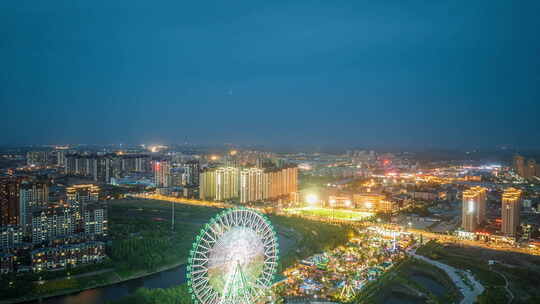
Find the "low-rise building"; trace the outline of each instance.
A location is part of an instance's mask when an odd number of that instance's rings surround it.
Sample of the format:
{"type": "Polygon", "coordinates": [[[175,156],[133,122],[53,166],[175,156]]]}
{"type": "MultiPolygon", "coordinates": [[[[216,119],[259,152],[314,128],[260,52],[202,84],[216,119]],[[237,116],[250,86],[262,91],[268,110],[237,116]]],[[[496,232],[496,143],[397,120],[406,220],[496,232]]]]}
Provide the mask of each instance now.
{"type": "Polygon", "coordinates": [[[362,211],[369,212],[376,212],[391,213],[397,209],[398,203],[387,199],[384,194],[370,193],[361,193],[353,195],[353,201],[356,208],[362,211]]]}
{"type": "Polygon", "coordinates": [[[99,263],[106,257],[105,252],[105,245],[103,242],[95,241],[84,243],[60,246],[58,247],[37,249],[31,252],[32,269],[35,271],[52,270],[66,267],[68,265],[75,267],[85,264],[94,263],[99,263]]]}

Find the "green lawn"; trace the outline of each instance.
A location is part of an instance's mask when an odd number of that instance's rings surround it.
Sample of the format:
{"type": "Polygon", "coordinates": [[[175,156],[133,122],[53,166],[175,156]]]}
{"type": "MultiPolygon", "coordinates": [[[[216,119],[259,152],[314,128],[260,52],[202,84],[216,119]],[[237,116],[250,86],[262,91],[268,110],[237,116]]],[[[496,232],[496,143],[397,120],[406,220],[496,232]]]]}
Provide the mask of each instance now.
{"type": "Polygon", "coordinates": [[[302,208],[294,208],[286,209],[286,211],[293,214],[297,214],[306,216],[325,217],[323,218],[342,220],[355,221],[359,221],[373,216],[373,213],[356,211],[343,209],[335,209],[316,207],[306,207],[302,208]]]}

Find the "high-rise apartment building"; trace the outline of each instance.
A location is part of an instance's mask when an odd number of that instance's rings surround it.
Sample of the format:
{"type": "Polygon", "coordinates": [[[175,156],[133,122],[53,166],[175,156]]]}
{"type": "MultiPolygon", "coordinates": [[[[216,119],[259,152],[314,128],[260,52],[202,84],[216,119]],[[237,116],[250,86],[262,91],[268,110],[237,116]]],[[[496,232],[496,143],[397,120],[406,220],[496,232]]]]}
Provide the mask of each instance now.
{"type": "Polygon", "coordinates": [[[296,166],[289,165],[281,168],[274,168],[265,170],[265,188],[264,199],[274,200],[281,198],[287,198],[298,191],[297,189],[298,169],[296,166]]]}
{"type": "Polygon", "coordinates": [[[259,201],[264,199],[265,190],[265,186],[267,182],[266,176],[263,169],[257,168],[247,168],[240,171],[240,183],[239,187],[240,193],[240,203],[245,203],[250,202],[259,201]]]}
{"type": "Polygon", "coordinates": [[[487,189],[482,187],[473,187],[463,192],[462,209],[462,228],[467,231],[473,232],[480,225],[485,221],[486,207],[487,193],[487,189]]]}
{"type": "Polygon", "coordinates": [[[63,206],[50,206],[39,211],[34,212],[32,219],[32,243],[35,244],[51,241],[57,238],[71,235],[75,232],[77,225],[77,218],[75,208],[63,206]]]}
{"type": "Polygon", "coordinates": [[[0,226],[0,251],[9,249],[14,247],[22,242],[23,238],[23,232],[21,226],[16,226],[9,225],[7,226],[0,226]]]}
{"type": "Polygon", "coordinates": [[[21,180],[17,178],[9,177],[0,177],[0,226],[9,225],[20,225],[20,211],[19,204],[20,186],[21,180]]]}
{"type": "Polygon", "coordinates": [[[537,176],[538,176],[537,171],[538,165],[535,159],[529,159],[527,162],[525,170],[525,177],[527,178],[531,178],[537,176]]]}
{"type": "Polygon", "coordinates": [[[150,170],[150,157],[147,155],[137,155],[135,158],[135,172],[149,172],[150,170]]]}
{"type": "Polygon", "coordinates": [[[66,150],[56,150],[57,165],[60,166],[65,166],[66,160],[66,150]]]}
{"type": "Polygon", "coordinates": [[[216,191],[215,200],[220,201],[228,200],[236,198],[239,196],[239,172],[238,168],[230,167],[224,167],[216,169],[215,176],[216,180],[215,183],[216,187],[216,191]]]}
{"type": "Polygon", "coordinates": [[[83,226],[84,230],[84,234],[89,237],[104,236],[108,236],[108,223],[107,210],[105,206],[97,204],[92,204],[87,206],[85,209],[83,218],[84,220],[83,226]]]}
{"type": "Polygon", "coordinates": [[[540,166],[536,161],[535,159],[530,159],[526,160],[523,156],[517,155],[515,155],[513,161],[513,167],[517,174],[524,178],[528,179],[534,177],[540,177],[540,166]]]}
{"type": "Polygon", "coordinates": [[[230,167],[222,167],[218,168],[209,168],[200,173],[200,187],[199,196],[201,199],[222,201],[237,198],[239,195],[239,172],[238,168],[230,167]]]}
{"type": "Polygon", "coordinates": [[[229,167],[211,168],[207,169],[200,174],[200,180],[199,195],[201,199],[214,200],[226,200],[238,198],[241,203],[253,202],[255,201],[285,199],[290,200],[297,191],[297,178],[298,172],[296,166],[286,166],[281,168],[275,168],[265,169],[254,167],[241,169],[234,167],[229,167]]]}
{"type": "Polygon", "coordinates": [[[45,166],[48,164],[49,158],[49,153],[46,151],[30,151],[32,152],[28,152],[26,157],[27,159],[27,165],[30,166],[45,166]]]}
{"type": "Polygon", "coordinates": [[[515,155],[513,159],[513,167],[517,174],[523,177],[525,176],[525,158],[519,155],[515,155]]]}
{"type": "Polygon", "coordinates": [[[65,174],[70,175],[89,177],[95,182],[110,183],[112,178],[118,178],[130,172],[146,172],[148,157],[140,155],[124,155],[108,154],[102,155],[92,154],[88,155],[70,154],[65,155],[65,174]]]}
{"type": "Polygon", "coordinates": [[[516,236],[518,227],[520,223],[520,209],[521,205],[522,191],[518,189],[513,188],[509,188],[504,191],[502,196],[502,200],[501,213],[502,222],[501,229],[502,233],[508,236],[516,236]]]}
{"type": "Polygon", "coordinates": [[[216,195],[216,178],[215,176],[216,172],[215,168],[206,168],[205,170],[201,171],[199,181],[200,182],[199,189],[199,198],[203,200],[214,200],[216,195]]]}
{"type": "Polygon", "coordinates": [[[159,188],[166,188],[171,186],[171,169],[170,162],[167,160],[163,160],[159,161],[155,161],[153,165],[154,177],[154,182],[156,187],[159,188]]]}
{"type": "Polygon", "coordinates": [[[185,163],[184,168],[184,172],[186,175],[187,185],[192,186],[197,186],[199,185],[200,165],[198,160],[192,160],[185,163]]]}
{"type": "Polygon", "coordinates": [[[31,225],[32,215],[35,210],[42,207],[46,206],[49,200],[49,181],[38,181],[23,181],[20,186],[19,204],[20,218],[20,224],[25,232],[31,232],[31,225]]]}

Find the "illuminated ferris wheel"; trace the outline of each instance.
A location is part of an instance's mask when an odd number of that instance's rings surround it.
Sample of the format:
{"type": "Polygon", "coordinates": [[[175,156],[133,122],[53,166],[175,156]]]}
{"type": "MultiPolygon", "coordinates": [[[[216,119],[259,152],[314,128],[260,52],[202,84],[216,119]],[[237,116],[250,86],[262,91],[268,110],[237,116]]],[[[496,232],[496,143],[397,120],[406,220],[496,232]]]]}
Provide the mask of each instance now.
{"type": "Polygon", "coordinates": [[[262,214],[251,209],[243,208],[234,208],[223,211],[213,218],[202,228],[193,245],[188,262],[187,274],[189,289],[196,304],[249,304],[256,303],[265,293],[272,283],[277,269],[279,251],[276,232],[268,219],[262,214]]]}

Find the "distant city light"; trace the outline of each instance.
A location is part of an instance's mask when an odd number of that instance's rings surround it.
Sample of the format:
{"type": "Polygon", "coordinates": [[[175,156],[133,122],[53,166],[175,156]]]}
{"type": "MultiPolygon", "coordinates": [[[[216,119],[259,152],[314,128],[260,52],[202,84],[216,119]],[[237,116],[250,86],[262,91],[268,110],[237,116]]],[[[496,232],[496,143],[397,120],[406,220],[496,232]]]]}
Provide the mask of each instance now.
{"type": "Polygon", "coordinates": [[[304,170],[308,171],[312,169],[311,165],[307,163],[302,163],[298,165],[298,167],[300,170],[304,170]]]}

